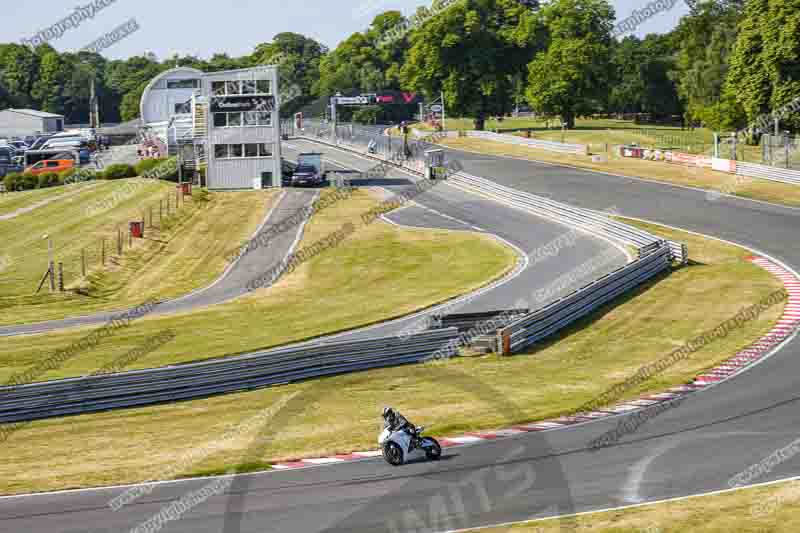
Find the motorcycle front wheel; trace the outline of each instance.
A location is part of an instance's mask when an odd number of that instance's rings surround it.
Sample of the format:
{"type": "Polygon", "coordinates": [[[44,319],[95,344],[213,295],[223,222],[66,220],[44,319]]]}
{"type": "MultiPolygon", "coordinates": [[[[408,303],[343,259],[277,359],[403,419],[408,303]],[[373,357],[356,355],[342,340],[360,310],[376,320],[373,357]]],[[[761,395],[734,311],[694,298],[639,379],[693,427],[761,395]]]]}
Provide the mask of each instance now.
{"type": "Polygon", "coordinates": [[[390,465],[394,466],[398,466],[402,465],[403,461],[403,455],[402,450],[399,445],[395,443],[390,441],[385,444],[383,448],[383,457],[390,465]]]}
{"type": "Polygon", "coordinates": [[[427,458],[431,460],[437,460],[441,457],[442,451],[440,444],[433,438],[429,437],[425,437],[422,442],[422,446],[425,451],[427,458]]]}

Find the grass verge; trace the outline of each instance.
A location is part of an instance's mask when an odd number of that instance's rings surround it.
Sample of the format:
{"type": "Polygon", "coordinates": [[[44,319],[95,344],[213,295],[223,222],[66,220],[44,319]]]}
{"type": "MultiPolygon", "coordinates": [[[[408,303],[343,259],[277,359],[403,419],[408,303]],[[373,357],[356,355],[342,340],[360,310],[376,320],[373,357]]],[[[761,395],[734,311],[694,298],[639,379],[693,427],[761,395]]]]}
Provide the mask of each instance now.
{"type": "Polygon", "coordinates": [[[0,194],[0,216],[10,214],[19,209],[24,208],[60,195],[70,194],[87,186],[91,187],[96,182],[89,182],[63,186],[59,186],[42,189],[38,189],[0,194]]]}
{"type": "MultiPolygon", "coordinates": [[[[637,368],[669,354],[676,347],[734,315],[742,307],[755,303],[781,287],[771,275],[746,260],[747,250],[691,234],[642,224],[646,229],[688,243],[694,263],[654,282],[645,290],[601,310],[561,334],[558,338],[516,357],[483,356],[363,372],[192,402],[37,422],[23,426],[4,444],[6,460],[0,464],[0,492],[7,493],[143,481],[150,478],[181,477],[220,472],[234,464],[248,470],[267,468],[271,461],[374,448],[381,406],[392,404],[436,435],[506,426],[568,413],[634,373],[637,368]],[[276,415],[265,418],[269,434],[243,433],[220,444],[221,433],[286,400],[292,394],[293,398],[276,415]],[[176,472],[169,467],[194,449],[213,445],[214,452],[176,472]],[[254,454],[243,454],[254,442],[259,443],[254,454]]],[[[360,253],[346,252],[345,245],[306,264],[273,289],[276,298],[314,283],[312,274],[326,273],[343,287],[316,298],[313,291],[302,292],[304,306],[287,307],[288,299],[267,313],[254,302],[250,313],[237,313],[196,324],[189,318],[179,322],[190,338],[176,337],[173,353],[186,342],[195,347],[192,357],[213,352],[206,347],[256,328],[277,331],[284,327],[319,328],[319,317],[334,312],[347,314],[368,311],[382,298],[388,306],[413,300],[407,288],[376,265],[405,267],[400,270],[421,278],[462,277],[457,261],[479,254],[465,242],[456,248],[427,232],[408,233],[382,224],[367,229],[353,245],[360,253]],[[445,269],[438,257],[450,251],[452,261],[445,269]],[[298,323],[281,319],[284,312],[298,323]]],[[[772,328],[783,306],[777,305],[724,339],[712,343],[626,394],[630,396],[679,384],[723,360],[772,328]]],[[[26,366],[42,349],[27,349],[20,343],[13,350],[1,349],[0,363],[26,366]],[[13,354],[26,353],[27,361],[13,354]]],[[[340,225],[343,206],[322,213],[309,230],[314,236],[324,233],[324,224],[340,225]]],[[[98,364],[101,351],[70,367],[72,371],[98,364]]],[[[145,321],[131,329],[156,330],[145,321]]]]}
{"type": "MultiPolygon", "coordinates": [[[[64,201],[58,201],[33,212],[0,224],[0,236],[9,239],[9,246],[4,248],[9,266],[0,284],[0,324],[19,324],[93,313],[98,311],[131,307],[149,297],[172,298],[209,284],[220,275],[227,265],[224,252],[250,236],[265,215],[276,193],[272,191],[204,194],[198,191],[170,216],[158,221],[159,201],[170,192],[174,203],[174,187],[170,183],[139,179],[100,182],[95,189],[64,201]],[[46,286],[39,294],[32,294],[47,266],[47,243],[40,238],[45,232],[54,238],[56,261],[63,261],[66,292],[50,294],[46,286]],[[132,249],[127,242],[127,222],[142,218],[141,210],[154,205],[154,227],[146,227],[144,239],[134,239],[132,249]],[[123,255],[116,254],[117,227],[122,227],[125,240],[123,255]],[[90,207],[103,204],[109,198],[120,200],[117,206],[96,212],[90,207]],[[81,278],[81,253],[86,253],[87,277],[81,278]],[[101,240],[106,239],[106,267],[102,266],[101,240]]],[[[144,213],[149,225],[149,208],[144,213]]]]}
{"type": "MultiPolygon", "coordinates": [[[[787,481],[754,488],[743,489],[730,492],[620,510],[593,513],[574,517],[577,532],[630,533],[682,533],[690,531],[704,533],[793,533],[800,530],[800,513],[796,512],[800,500],[800,483],[796,481],[787,481]]],[[[554,533],[562,530],[558,518],[510,526],[475,530],[475,533],[554,533]]]]}
{"type": "MultiPolygon", "coordinates": [[[[591,152],[604,152],[610,145],[636,143],[641,146],[651,148],[668,149],[686,153],[711,155],[713,151],[713,131],[706,128],[685,129],[675,126],[664,125],[636,124],[633,120],[577,118],[574,129],[562,131],[558,119],[545,120],[525,117],[507,118],[500,122],[494,119],[487,120],[485,129],[489,131],[512,132],[517,135],[525,135],[524,130],[531,130],[531,138],[559,142],[583,144],[588,145],[591,152]]],[[[758,163],[762,162],[762,148],[758,145],[748,145],[740,142],[737,146],[737,160],[758,163]]],[[[447,129],[452,130],[471,130],[475,128],[472,119],[447,119],[447,129]]],[[[730,157],[730,146],[722,142],[720,148],[723,157],[730,157]]],[[[415,124],[414,127],[421,130],[434,131],[428,124],[415,124]]],[[[793,158],[795,163],[799,162],[796,153],[793,158]]]]}
{"type": "Polygon", "coordinates": [[[589,156],[556,153],[524,146],[514,145],[474,138],[449,138],[441,140],[441,144],[455,149],[491,155],[506,156],[571,166],[634,177],[643,179],[716,191],[746,198],[793,206],[800,206],[800,187],[793,185],[754,178],[731,175],[706,169],[653,161],[648,161],[617,157],[610,155],[607,162],[593,162],[589,156]]]}
{"type": "MultiPolygon", "coordinates": [[[[321,240],[349,221],[356,225],[356,231],[338,246],[327,250],[299,266],[273,286],[259,290],[230,302],[187,313],[141,319],[91,350],[84,352],[40,378],[52,379],[86,374],[122,355],[165,329],[173,329],[178,335],[173,341],[135,362],[129,369],[154,367],[199,360],[259,349],[353,328],[407,314],[476,289],[510,271],[516,262],[516,255],[512,250],[483,235],[439,230],[400,229],[382,221],[363,226],[360,216],[375,206],[376,202],[365,191],[355,191],[350,199],[341,201],[316,215],[307,226],[298,250],[321,240]]],[[[46,359],[57,350],[79,340],[88,329],[6,339],[0,347],[0,382],[6,381],[12,374],[46,359]]]]}

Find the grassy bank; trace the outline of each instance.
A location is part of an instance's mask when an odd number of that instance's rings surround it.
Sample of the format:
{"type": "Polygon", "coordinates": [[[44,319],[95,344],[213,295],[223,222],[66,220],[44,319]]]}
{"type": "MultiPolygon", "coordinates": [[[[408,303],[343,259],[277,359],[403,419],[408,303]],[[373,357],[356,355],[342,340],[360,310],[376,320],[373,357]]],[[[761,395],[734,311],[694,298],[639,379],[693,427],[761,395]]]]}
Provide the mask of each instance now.
{"type": "MultiPolygon", "coordinates": [[[[673,349],[734,315],[741,308],[761,300],[780,286],[772,276],[746,260],[747,250],[689,234],[645,226],[662,235],[688,242],[693,264],[652,283],[646,290],[602,310],[561,334],[559,338],[514,357],[485,356],[364,372],[180,404],[37,422],[21,428],[4,444],[6,460],[0,466],[0,492],[7,493],[140,481],[150,478],[178,477],[220,472],[239,463],[248,471],[268,467],[269,461],[373,448],[380,408],[391,403],[436,435],[494,428],[568,413],[632,374],[641,366],[668,355],[673,349]],[[246,432],[222,443],[217,440],[224,429],[247,421],[290,398],[287,405],[265,420],[270,435],[260,435],[255,453],[244,455],[256,436],[246,432]],[[213,445],[215,451],[178,472],[168,469],[192,449],[213,445]]],[[[458,262],[470,262],[469,271],[482,270],[482,279],[503,270],[504,260],[475,265],[476,256],[505,258],[502,252],[469,246],[475,236],[458,234],[463,241],[456,248],[446,232],[408,231],[378,223],[357,233],[359,241],[341,245],[298,269],[279,284],[248,301],[243,313],[227,307],[228,316],[204,314],[176,321],[144,320],[126,333],[126,338],[70,364],[66,375],[98,366],[108,350],[119,351],[118,343],[129,344],[170,324],[184,332],[168,345],[170,351],[145,358],[141,366],[170,359],[183,360],[246,347],[290,328],[289,335],[318,331],[325,315],[338,314],[333,328],[373,310],[385,313],[398,306],[408,312],[415,297],[447,294],[439,284],[470,284],[458,262]],[[323,273],[340,286],[321,295],[315,281],[323,273]],[[420,284],[411,295],[407,279],[412,277],[420,284]],[[297,323],[281,318],[287,312],[297,323]]],[[[723,340],[716,340],[628,393],[626,397],[679,384],[730,356],[772,327],[783,306],[777,305],[723,340]]],[[[0,365],[27,366],[44,351],[11,339],[14,349],[0,348],[0,365]]],[[[322,213],[309,230],[311,238],[343,223],[342,209],[353,207],[349,203],[322,213]]],[[[354,198],[369,207],[367,198],[354,198]]]]}
{"type": "Polygon", "coordinates": [[[747,198],[792,206],[800,206],[800,187],[793,185],[717,172],[704,168],[690,167],[662,162],[623,158],[611,153],[606,162],[593,162],[590,156],[563,154],[522,146],[484,140],[476,138],[448,138],[441,141],[442,144],[455,149],[492,155],[506,156],[565,165],[634,177],[643,179],[716,191],[747,198]]]}
{"type": "MultiPolygon", "coordinates": [[[[636,143],[641,146],[674,150],[687,153],[712,155],[713,151],[713,131],[706,128],[697,128],[690,130],[674,126],[636,124],[630,120],[578,118],[574,129],[562,131],[558,119],[545,120],[525,117],[505,118],[501,123],[495,119],[488,120],[485,127],[486,131],[496,131],[525,136],[525,131],[530,130],[532,138],[558,142],[583,144],[588,145],[592,153],[604,153],[611,145],[636,143]]],[[[761,163],[761,146],[751,146],[740,142],[737,146],[737,160],[761,163]]],[[[447,119],[447,130],[471,130],[475,128],[472,119],[447,119]]],[[[722,144],[723,157],[729,157],[729,146],[722,144]]],[[[427,124],[417,124],[417,129],[433,131],[427,124]]]]}
{"type": "Polygon", "coordinates": [[[3,247],[10,266],[0,282],[0,324],[14,324],[47,320],[129,307],[149,297],[172,298],[209,284],[220,275],[227,265],[225,254],[233,244],[246,240],[263,219],[276,195],[274,191],[253,191],[238,193],[196,193],[193,199],[188,196],[177,211],[174,207],[174,186],[169,183],[136,179],[100,183],[95,189],[64,200],[59,200],[34,211],[0,224],[0,236],[10,244],[3,247]],[[33,294],[47,266],[47,242],[40,238],[45,232],[54,238],[56,261],[63,261],[66,292],[50,294],[46,285],[39,294],[33,294]],[[131,249],[127,236],[128,222],[142,218],[142,209],[148,225],[143,239],[133,239],[131,249]],[[172,193],[172,216],[167,216],[164,202],[164,218],[159,220],[159,201],[172,193]],[[123,254],[117,255],[117,229],[121,227],[125,238],[123,254]],[[87,276],[83,279],[81,269],[82,253],[86,256],[87,276]],[[106,266],[102,265],[102,239],[106,241],[106,266]],[[149,227],[151,206],[155,206],[153,227],[149,227]]]}
{"type": "Polygon", "coordinates": [[[24,208],[45,200],[59,196],[69,194],[87,187],[91,187],[94,183],[80,183],[70,185],[16,192],[12,192],[0,194],[0,216],[9,214],[19,209],[24,208]]]}
{"type": "MultiPolygon", "coordinates": [[[[131,368],[147,368],[215,357],[287,343],[401,316],[478,288],[509,271],[517,261],[514,252],[486,236],[460,232],[401,229],[381,221],[365,226],[359,217],[377,204],[365,191],[356,191],[352,197],[322,211],[308,224],[298,250],[319,241],[349,221],[356,225],[356,230],[348,239],[299,266],[273,286],[259,290],[231,302],[187,313],[141,319],[91,350],[84,352],[40,379],[50,379],[80,375],[90,372],[168,328],[178,332],[177,338],[162,348],[138,360],[131,368]]],[[[46,358],[55,351],[81,338],[89,330],[85,329],[6,339],[0,347],[0,382],[7,380],[13,373],[46,358]]],[[[140,294],[150,290],[146,283],[141,287],[140,294]]],[[[229,251],[229,246],[219,249],[229,251]]]]}

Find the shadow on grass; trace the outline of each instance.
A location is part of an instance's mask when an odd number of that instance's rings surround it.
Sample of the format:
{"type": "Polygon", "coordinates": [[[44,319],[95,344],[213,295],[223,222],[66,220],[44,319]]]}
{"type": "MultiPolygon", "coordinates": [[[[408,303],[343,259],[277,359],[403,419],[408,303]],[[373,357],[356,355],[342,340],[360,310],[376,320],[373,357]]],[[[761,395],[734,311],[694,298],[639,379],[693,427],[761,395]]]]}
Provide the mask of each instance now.
{"type": "Polygon", "coordinates": [[[667,279],[673,271],[668,271],[661,273],[634,289],[627,292],[604,305],[588,315],[581,318],[550,336],[543,340],[532,344],[523,351],[513,356],[528,356],[533,355],[554,345],[566,339],[584,329],[591,326],[595,323],[620,306],[638,297],[648,291],[654,288],[661,282],[667,279]]]}

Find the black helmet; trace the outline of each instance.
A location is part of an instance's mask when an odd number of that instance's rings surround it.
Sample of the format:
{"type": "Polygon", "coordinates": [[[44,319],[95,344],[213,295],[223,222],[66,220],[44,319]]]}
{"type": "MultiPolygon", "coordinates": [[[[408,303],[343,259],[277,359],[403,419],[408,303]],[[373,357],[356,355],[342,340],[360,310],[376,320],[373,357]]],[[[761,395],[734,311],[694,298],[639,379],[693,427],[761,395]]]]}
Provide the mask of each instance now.
{"type": "Polygon", "coordinates": [[[383,411],[383,417],[386,418],[392,417],[392,419],[395,415],[395,414],[394,410],[390,407],[385,407],[383,411]]]}

